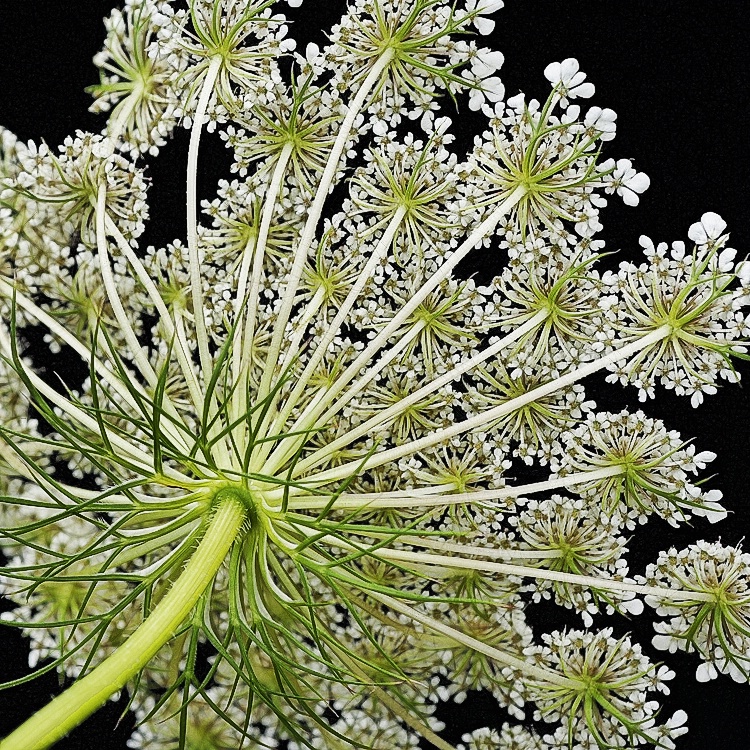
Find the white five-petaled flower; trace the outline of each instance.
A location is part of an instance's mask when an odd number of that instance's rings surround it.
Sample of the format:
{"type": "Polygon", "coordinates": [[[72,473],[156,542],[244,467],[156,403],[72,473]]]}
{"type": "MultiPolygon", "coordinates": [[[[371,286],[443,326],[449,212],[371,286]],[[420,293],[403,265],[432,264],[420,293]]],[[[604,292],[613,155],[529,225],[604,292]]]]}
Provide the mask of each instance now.
{"type": "Polygon", "coordinates": [[[716,212],[707,212],[702,215],[700,222],[693,223],[688,231],[688,237],[694,242],[699,245],[709,244],[721,237],[727,225],[725,221],[716,212]]]}
{"type": "Polygon", "coordinates": [[[553,87],[557,87],[561,106],[566,107],[569,99],[579,98],[590,98],[596,92],[593,84],[585,81],[587,75],[579,70],[578,61],[574,58],[568,58],[560,62],[550,63],[544,70],[545,77],[552,83],[553,87]]]}
{"type": "Polygon", "coordinates": [[[630,159],[619,159],[615,164],[612,160],[608,160],[601,165],[601,169],[610,169],[614,167],[614,171],[605,179],[609,184],[605,192],[616,192],[623,200],[626,205],[635,206],[639,204],[639,195],[644,192],[650,186],[650,178],[644,173],[638,172],[633,168],[630,159]]]}

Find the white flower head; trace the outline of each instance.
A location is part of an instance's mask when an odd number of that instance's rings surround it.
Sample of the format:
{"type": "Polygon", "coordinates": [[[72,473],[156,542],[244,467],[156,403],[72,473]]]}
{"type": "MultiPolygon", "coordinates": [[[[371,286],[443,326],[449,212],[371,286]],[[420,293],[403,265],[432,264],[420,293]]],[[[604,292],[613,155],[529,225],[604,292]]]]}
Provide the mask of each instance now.
{"type": "Polygon", "coordinates": [[[650,178],[644,173],[638,172],[634,169],[630,160],[626,159],[620,159],[614,164],[610,159],[601,165],[601,169],[614,169],[605,179],[608,184],[606,192],[610,193],[615,192],[622,198],[624,203],[629,206],[637,206],[639,202],[639,196],[650,186],[650,178]]]}

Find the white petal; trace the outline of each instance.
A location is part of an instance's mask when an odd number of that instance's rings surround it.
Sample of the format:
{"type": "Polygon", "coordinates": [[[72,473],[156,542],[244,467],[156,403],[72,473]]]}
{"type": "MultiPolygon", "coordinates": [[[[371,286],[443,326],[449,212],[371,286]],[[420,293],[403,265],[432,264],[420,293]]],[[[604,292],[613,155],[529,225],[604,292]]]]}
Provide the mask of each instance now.
{"type": "Polygon", "coordinates": [[[474,19],[473,23],[480,35],[487,35],[491,34],[495,27],[495,21],[491,19],[484,18],[479,16],[474,19]]]}
{"type": "Polygon", "coordinates": [[[490,77],[483,81],[482,88],[488,99],[492,102],[497,102],[503,99],[505,91],[503,83],[499,77],[490,77]]]}
{"type": "Polygon", "coordinates": [[[676,649],[676,645],[673,638],[671,636],[663,635],[655,635],[651,641],[654,648],[664,651],[668,650],[673,653],[676,649]]]}
{"type": "Polygon", "coordinates": [[[618,194],[622,197],[624,203],[629,206],[637,206],[639,203],[639,199],[638,194],[634,192],[626,187],[622,187],[617,190],[618,194]]]}
{"type": "Polygon", "coordinates": [[[672,243],[672,250],[671,255],[674,260],[682,260],[685,256],[686,249],[685,247],[685,243],[681,241],[676,241],[672,243]]]}
{"type": "Polygon", "coordinates": [[[733,262],[736,255],[736,250],[731,248],[726,248],[719,254],[718,263],[718,269],[723,272],[730,272],[733,267],[733,262]]]}
{"type": "Polygon", "coordinates": [[[474,89],[470,92],[469,99],[469,109],[472,111],[479,111],[481,107],[484,100],[484,96],[482,92],[478,89],[474,89]]]}
{"type": "MultiPolygon", "coordinates": [[[[579,70],[579,64],[576,58],[568,58],[563,60],[560,66],[561,77],[563,81],[570,81],[579,70]]],[[[585,74],[583,74],[583,75],[585,79],[585,74]]]]}
{"type": "Polygon", "coordinates": [[[551,63],[544,69],[544,74],[548,81],[554,84],[560,83],[561,79],[561,64],[556,62],[555,63],[551,63]]]}
{"type": "Polygon", "coordinates": [[[696,680],[699,682],[707,682],[717,678],[718,674],[715,666],[711,663],[702,663],[696,670],[696,680]]]}
{"type": "Polygon", "coordinates": [[[595,92],[595,85],[589,82],[581,84],[570,90],[569,95],[573,97],[589,98],[593,96],[595,92]]]}
{"type": "Polygon", "coordinates": [[[493,13],[500,9],[504,7],[504,0],[485,0],[482,2],[481,0],[477,3],[478,9],[479,14],[488,14],[493,13]]]}
{"type": "Polygon", "coordinates": [[[627,187],[638,193],[644,192],[650,185],[650,178],[645,173],[639,172],[629,179],[627,181],[627,187]]]}
{"type": "Polygon", "coordinates": [[[632,599],[632,600],[624,602],[620,605],[621,609],[631,614],[635,615],[639,615],[643,612],[644,608],[643,602],[639,599],[632,599]]]}
{"type": "Polygon", "coordinates": [[[715,460],[717,456],[717,454],[711,451],[701,451],[693,457],[693,461],[697,464],[704,464],[709,463],[715,460]]]}
{"type": "Polygon", "coordinates": [[[715,239],[721,236],[727,225],[720,215],[714,212],[707,212],[702,215],[701,222],[710,238],[715,239]]]}

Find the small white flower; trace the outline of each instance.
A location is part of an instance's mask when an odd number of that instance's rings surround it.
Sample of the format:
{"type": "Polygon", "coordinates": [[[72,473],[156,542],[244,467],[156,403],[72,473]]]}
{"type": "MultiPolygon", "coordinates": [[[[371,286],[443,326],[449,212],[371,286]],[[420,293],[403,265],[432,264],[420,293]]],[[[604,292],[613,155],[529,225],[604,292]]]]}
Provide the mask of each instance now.
{"type": "Polygon", "coordinates": [[[501,68],[505,59],[501,52],[487,49],[480,49],[472,59],[471,64],[472,71],[478,78],[483,79],[489,78],[493,73],[501,68]]]}
{"type": "MultiPolygon", "coordinates": [[[[639,202],[639,195],[645,191],[650,186],[650,178],[644,173],[638,172],[633,168],[630,159],[621,159],[616,162],[615,170],[607,179],[609,185],[605,192],[616,192],[627,206],[637,206],[639,202]]],[[[602,166],[608,165],[611,169],[611,162],[605,162],[602,166]]]]}
{"type": "Polygon", "coordinates": [[[500,78],[496,76],[491,76],[481,81],[478,81],[476,86],[471,89],[469,96],[469,108],[473,111],[480,111],[486,100],[492,103],[497,103],[502,101],[505,91],[504,86],[500,78]]]}
{"type": "Polygon", "coordinates": [[[495,12],[504,6],[504,0],[467,0],[466,7],[467,11],[477,13],[472,21],[474,26],[481,35],[487,35],[491,34],[495,26],[495,20],[483,17],[495,12]]]}
{"type": "Polygon", "coordinates": [[[560,62],[551,63],[544,70],[545,77],[552,83],[553,87],[558,87],[561,106],[566,107],[568,103],[568,98],[590,98],[596,92],[593,83],[585,82],[586,74],[579,70],[579,64],[575,58],[568,58],[560,62]]]}
{"type": "Polygon", "coordinates": [[[588,128],[594,129],[600,133],[599,138],[602,141],[609,141],[615,138],[616,130],[616,122],[617,114],[611,109],[607,108],[603,109],[596,106],[588,110],[584,120],[584,125],[588,128]]]}
{"type": "Polygon", "coordinates": [[[694,242],[699,245],[708,244],[721,236],[727,225],[725,221],[717,214],[713,212],[707,212],[702,215],[700,222],[694,223],[688,231],[688,237],[694,242]]]}

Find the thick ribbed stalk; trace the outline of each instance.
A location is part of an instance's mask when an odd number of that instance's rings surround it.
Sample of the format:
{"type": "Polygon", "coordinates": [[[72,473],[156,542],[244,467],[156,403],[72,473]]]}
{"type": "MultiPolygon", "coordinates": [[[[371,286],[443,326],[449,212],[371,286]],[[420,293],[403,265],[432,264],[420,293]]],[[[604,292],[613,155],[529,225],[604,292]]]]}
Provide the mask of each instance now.
{"type": "Polygon", "coordinates": [[[105,703],[108,698],[127,684],[153,657],[172,636],[188,615],[220,567],[245,520],[245,507],[238,495],[230,490],[224,490],[222,497],[203,537],[184,570],[168,592],[130,638],[107,659],[40,710],[0,743],[0,750],[45,750],[63,737],[105,703]]]}

